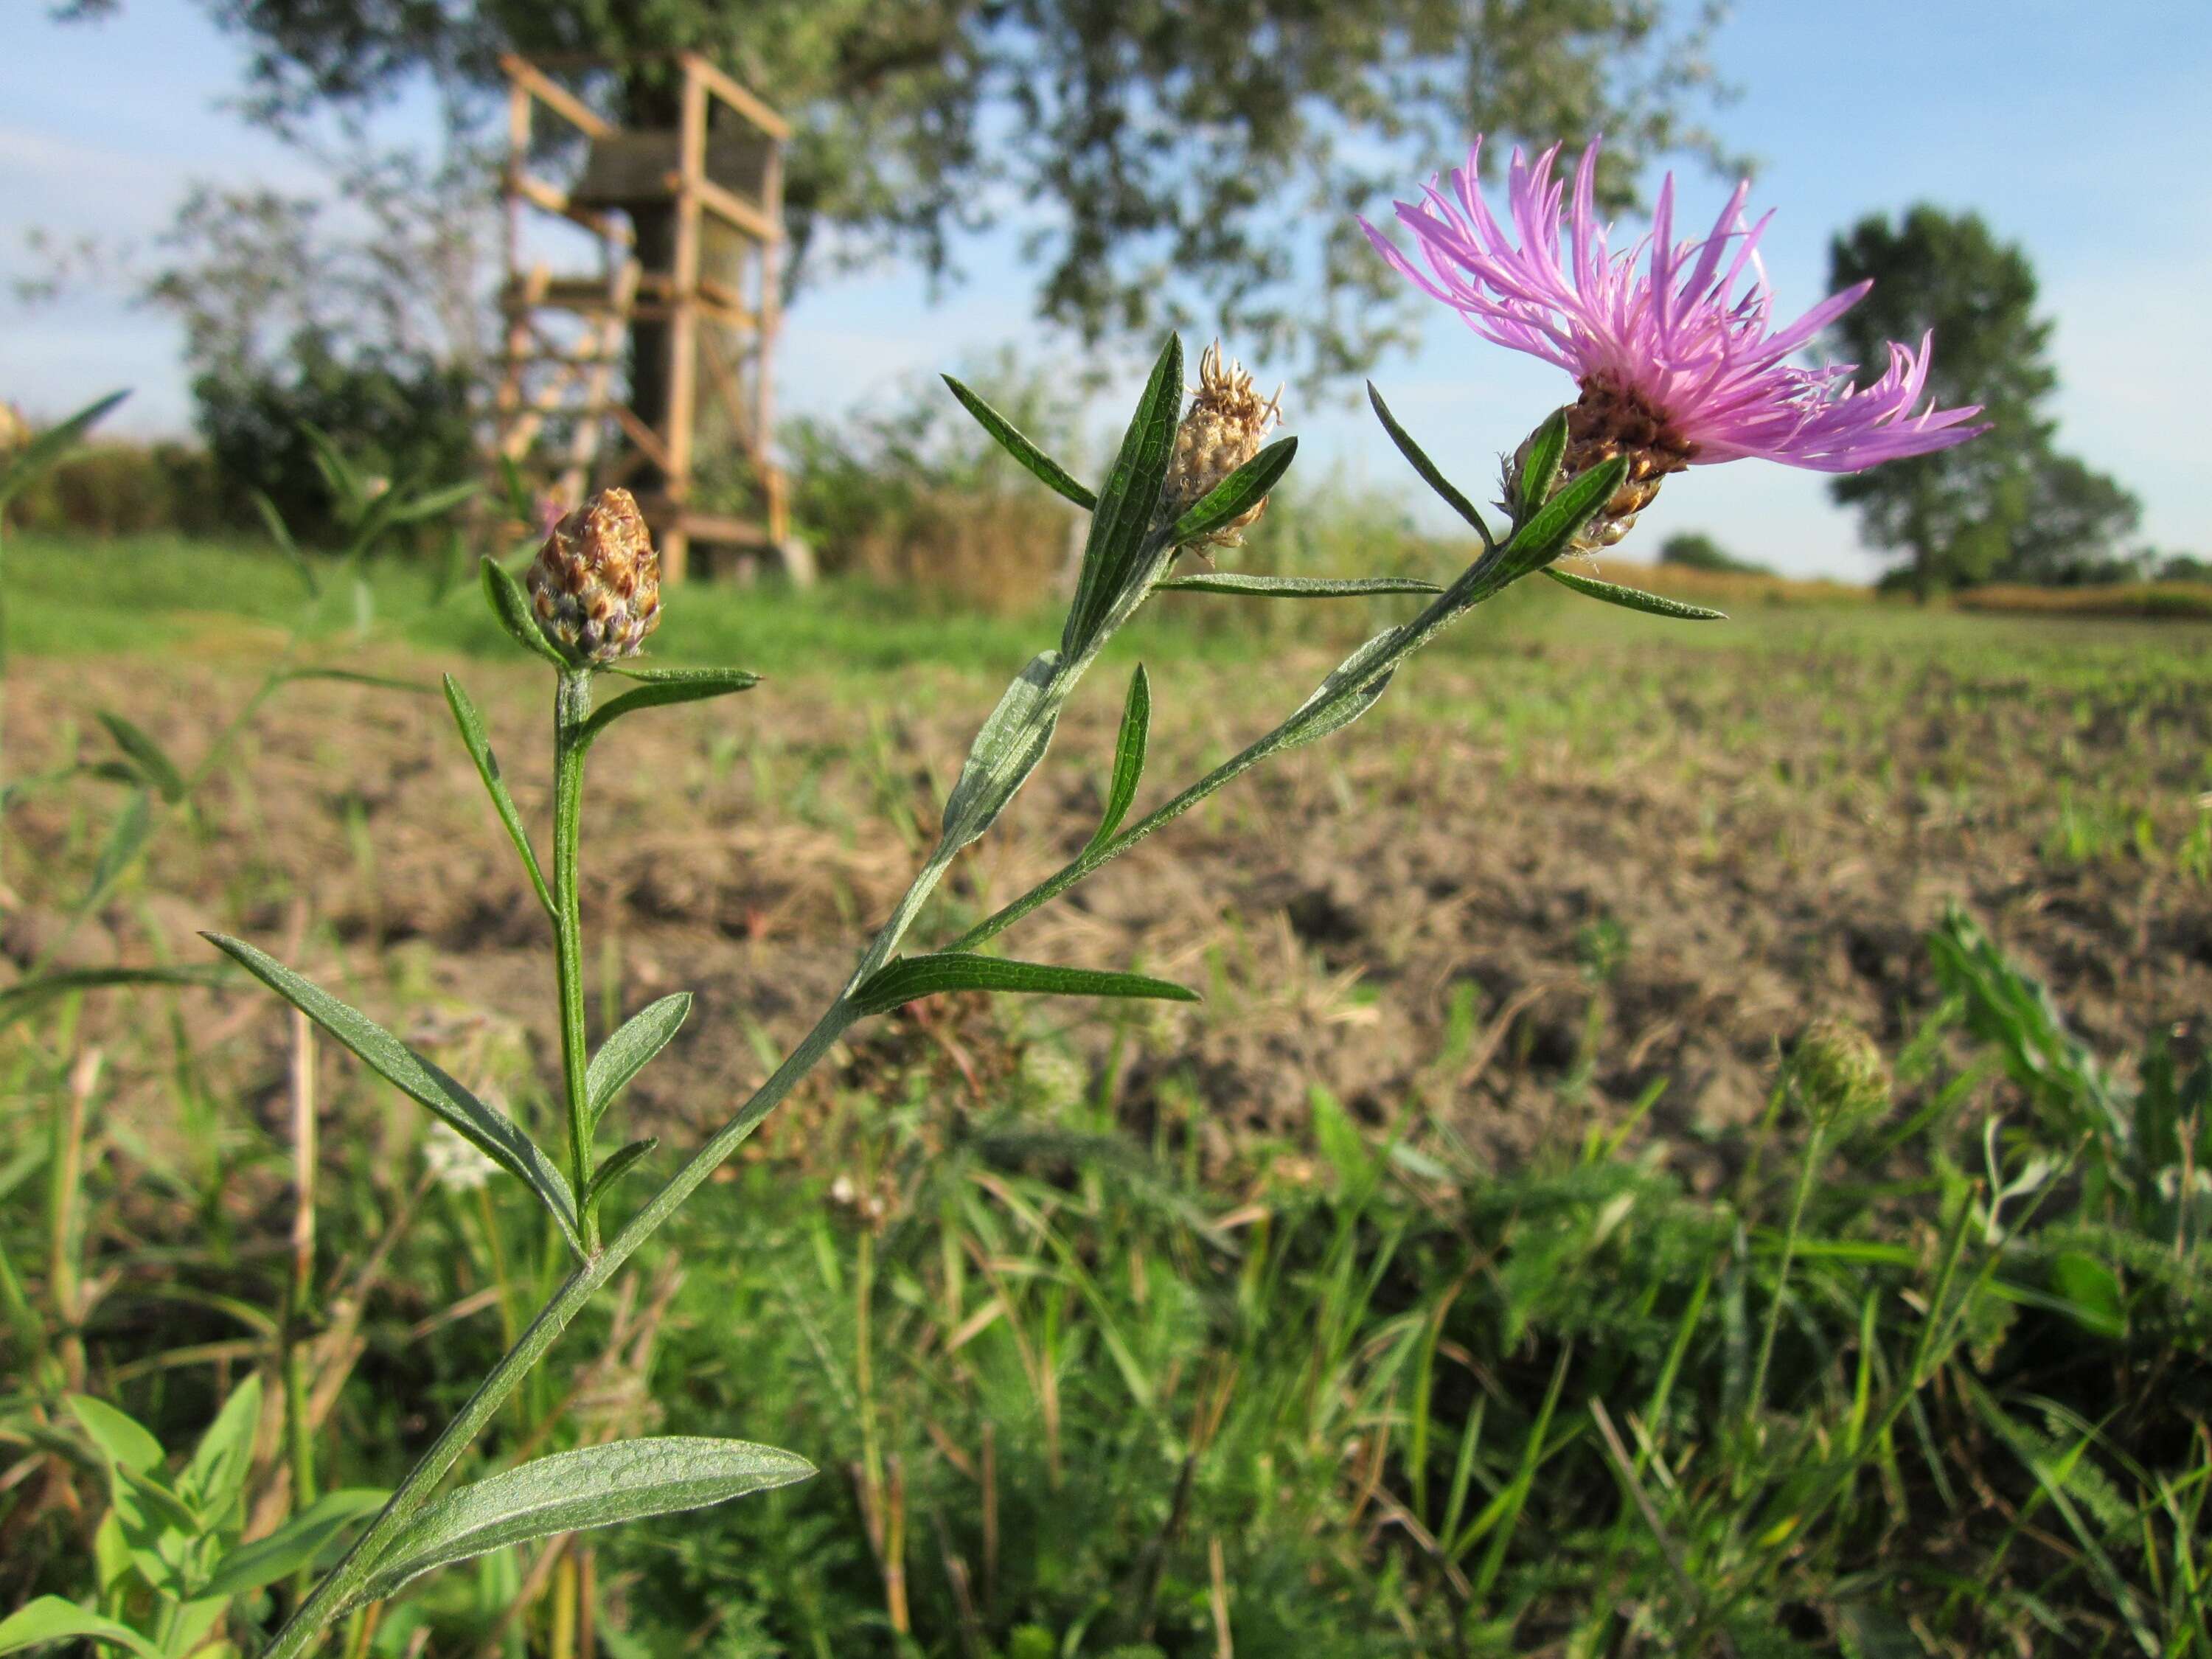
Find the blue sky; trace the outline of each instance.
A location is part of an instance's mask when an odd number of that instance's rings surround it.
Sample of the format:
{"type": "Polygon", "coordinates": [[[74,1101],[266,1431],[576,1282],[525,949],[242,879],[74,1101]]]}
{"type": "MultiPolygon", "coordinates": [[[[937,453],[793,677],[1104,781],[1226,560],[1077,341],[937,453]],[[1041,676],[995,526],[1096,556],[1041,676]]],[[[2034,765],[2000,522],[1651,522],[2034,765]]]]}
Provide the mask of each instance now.
{"type": "MultiPolygon", "coordinates": [[[[1782,308],[1794,313],[1820,297],[1829,234],[1861,216],[1923,199],[1977,210],[2035,259],[2056,331],[2061,441],[2142,495],[2145,538],[2160,547],[2212,550],[2212,537],[2191,510],[2200,490],[2203,386],[2212,366],[2212,3],[2201,0],[1860,0],[1847,8],[1784,0],[1741,0],[1714,42],[1717,68],[1741,94],[1711,117],[1726,144],[1759,164],[1753,206],[1780,209],[1765,247],[1782,308]]],[[[240,54],[187,0],[125,0],[123,16],[100,26],[19,26],[0,64],[0,282],[27,268],[21,241],[27,228],[144,243],[156,234],[191,179],[307,187],[311,171],[222,106],[238,85],[240,54]]],[[[918,274],[889,268],[811,290],[792,312],[779,374],[782,405],[830,413],[926,371],[978,360],[1021,327],[1025,283],[993,240],[964,252],[969,280],[932,306],[918,274]]],[[[142,433],[184,431],[190,414],[173,326],[110,296],[28,311],[0,297],[0,397],[52,416],[119,385],[137,388],[122,427],[142,433]]],[[[1465,482],[1486,486],[1503,449],[1562,398],[1557,373],[1484,344],[1438,310],[1417,352],[1384,362],[1376,376],[1398,413],[1465,482]]],[[[1790,570],[1864,576],[1878,568],[1815,476],[1741,462],[1674,482],[1647,525],[1710,530],[1738,551],[1790,570]]],[[[1333,405],[1304,410],[1287,399],[1306,447],[1302,464],[1395,489],[1403,468],[1364,412],[1333,405]]],[[[1680,224],[1717,210],[1727,181],[1692,173],[1680,224]]]]}

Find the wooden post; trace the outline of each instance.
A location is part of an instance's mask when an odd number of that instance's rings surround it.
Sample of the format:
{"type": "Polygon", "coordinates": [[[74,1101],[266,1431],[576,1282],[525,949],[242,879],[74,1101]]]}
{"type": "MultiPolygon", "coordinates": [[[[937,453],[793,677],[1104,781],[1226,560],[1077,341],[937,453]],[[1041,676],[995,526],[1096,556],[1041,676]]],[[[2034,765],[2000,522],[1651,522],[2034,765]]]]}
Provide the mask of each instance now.
{"type": "Polygon", "coordinates": [[[772,377],[770,368],[781,316],[781,254],[783,220],[782,151],[780,143],[770,149],[764,169],[763,206],[775,234],[762,244],[760,253],[761,290],[756,313],[759,319],[755,354],[756,400],[754,436],[757,466],[766,498],[769,537],[781,556],[790,533],[781,470],[775,466],[769,446],[773,427],[772,377]]]}
{"type": "Polygon", "coordinates": [[[679,123],[677,216],[671,302],[668,428],[664,436],[670,459],[665,493],[672,506],[672,521],[661,532],[664,580],[680,581],[687,572],[689,538],[684,523],[689,508],[693,464],[698,364],[698,286],[700,272],[701,188],[705,182],[708,88],[693,54],[684,56],[679,123]]]}

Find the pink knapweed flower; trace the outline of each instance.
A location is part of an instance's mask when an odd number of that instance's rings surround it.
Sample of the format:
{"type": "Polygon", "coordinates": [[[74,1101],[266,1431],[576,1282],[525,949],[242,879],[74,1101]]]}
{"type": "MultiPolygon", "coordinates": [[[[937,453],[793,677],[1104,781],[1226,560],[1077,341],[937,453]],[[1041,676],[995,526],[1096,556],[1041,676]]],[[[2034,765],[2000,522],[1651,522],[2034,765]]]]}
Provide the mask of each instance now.
{"type": "Polygon", "coordinates": [[[1575,172],[1571,204],[1553,175],[1558,144],[1530,162],[1516,149],[1508,175],[1510,230],[1495,218],[1480,191],[1478,138],[1465,168],[1450,173],[1448,191],[1432,178],[1421,202],[1396,204],[1397,219],[1413,236],[1425,270],[1365,219],[1361,224],[1382,256],[1424,292],[1452,307],[1484,338],[1557,364],[1577,379],[1583,396],[1571,411],[1570,471],[1624,452],[1634,457],[1628,518],[1656,492],[1660,477],[1688,466],[1753,457],[1824,471],[1845,472],[1960,444],[1987,428],[1966,424],[1979,409],[1920,407],[1932,355],[1929,337],[1917,350],[1893,343],[1887,372],[1863,387],[1852,382],[1853,364],[1806,368],[1789,361],[1868,292],[1868,283],[1836,294],[1779,329],[1758,244],[1772,215],[1746,223],[1748,181],[1739,185],[1705,239],[1677,242],[1674,235],[1674,179],[1668,174],[1658,194],[1652,229],[1624,253],[1613,253],[1592,202],[1598,141],[1587,147],[1575,172]]]}

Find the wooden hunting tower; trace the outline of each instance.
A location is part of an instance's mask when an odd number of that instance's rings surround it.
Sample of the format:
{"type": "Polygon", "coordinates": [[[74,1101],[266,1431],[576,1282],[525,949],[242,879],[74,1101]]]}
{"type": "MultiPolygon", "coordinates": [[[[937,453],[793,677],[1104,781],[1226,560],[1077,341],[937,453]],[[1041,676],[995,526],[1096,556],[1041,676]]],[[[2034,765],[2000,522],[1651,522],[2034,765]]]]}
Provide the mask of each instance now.
{"type": "Polygon", "coordinates": [[[667,58],[677,121],[670,129],[627,129],[607,118],[556,76],[608,71],[603,60],[502,58],[509,86],[510,151],[503,184],[507,216],[503,373],[495,403],[497,451],[564,505],[615,484],[632,488],[660,546],[665,580],[681,580],[696,545],[777,556],[795,580],[811,579],[811,563],[788,532],[784,482],[770,455],[774,347],[780,323],[780,258],[783,241],[781,147],[789,126],[774,110],[696,52],[667,58]],[[595,270],[559,274],[526,249],[532,215],[554,216],[589,233],[595,270]],[[541,107],[563,125],[541,133],[535,124],[541,107]],[[568,182],[552,183],[538,167],[559,167],[568,182]]]}

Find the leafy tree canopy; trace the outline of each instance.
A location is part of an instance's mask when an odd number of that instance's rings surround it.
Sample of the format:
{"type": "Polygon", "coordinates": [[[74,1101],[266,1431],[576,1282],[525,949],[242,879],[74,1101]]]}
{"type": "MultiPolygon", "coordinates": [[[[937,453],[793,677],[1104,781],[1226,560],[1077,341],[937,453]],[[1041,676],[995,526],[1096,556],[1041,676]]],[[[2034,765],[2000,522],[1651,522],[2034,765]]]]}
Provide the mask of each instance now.
{"type": "MultiPolygon", "coordinates": [[[[465,103],[495,84],[499,52],[599,54],[629,61],[603,91],[611,106],[635,119],[653,113],[666,82],[641,53],[697,49],[762,93],[796,120],[787,191],[798,274],[897,253],[951,277],[961,234],[999,223],[1018,228],[1038,276],[1039,315],[1090,340],[1156,332],[1200,311],[1249,357],[1268,357],[1309,377],[1352,373],[1410,328],[1406,298],[1360,242],[1351,218],[1457,155],[1477,130],[1540,142],[1607,132],[1606,194],[1626,206],[1642,161],[1661,150],[1714,151],[1688,107],[1712,87],[1703,49],[1718,5],[1648,0],[202,0],[214,18],[249,44],[256,111],[279,125],[315,107],[365,106],[426,75],[465,103]]],[[[123,0],[69,0],[58,15],[93,17],[123,0]]]]}

